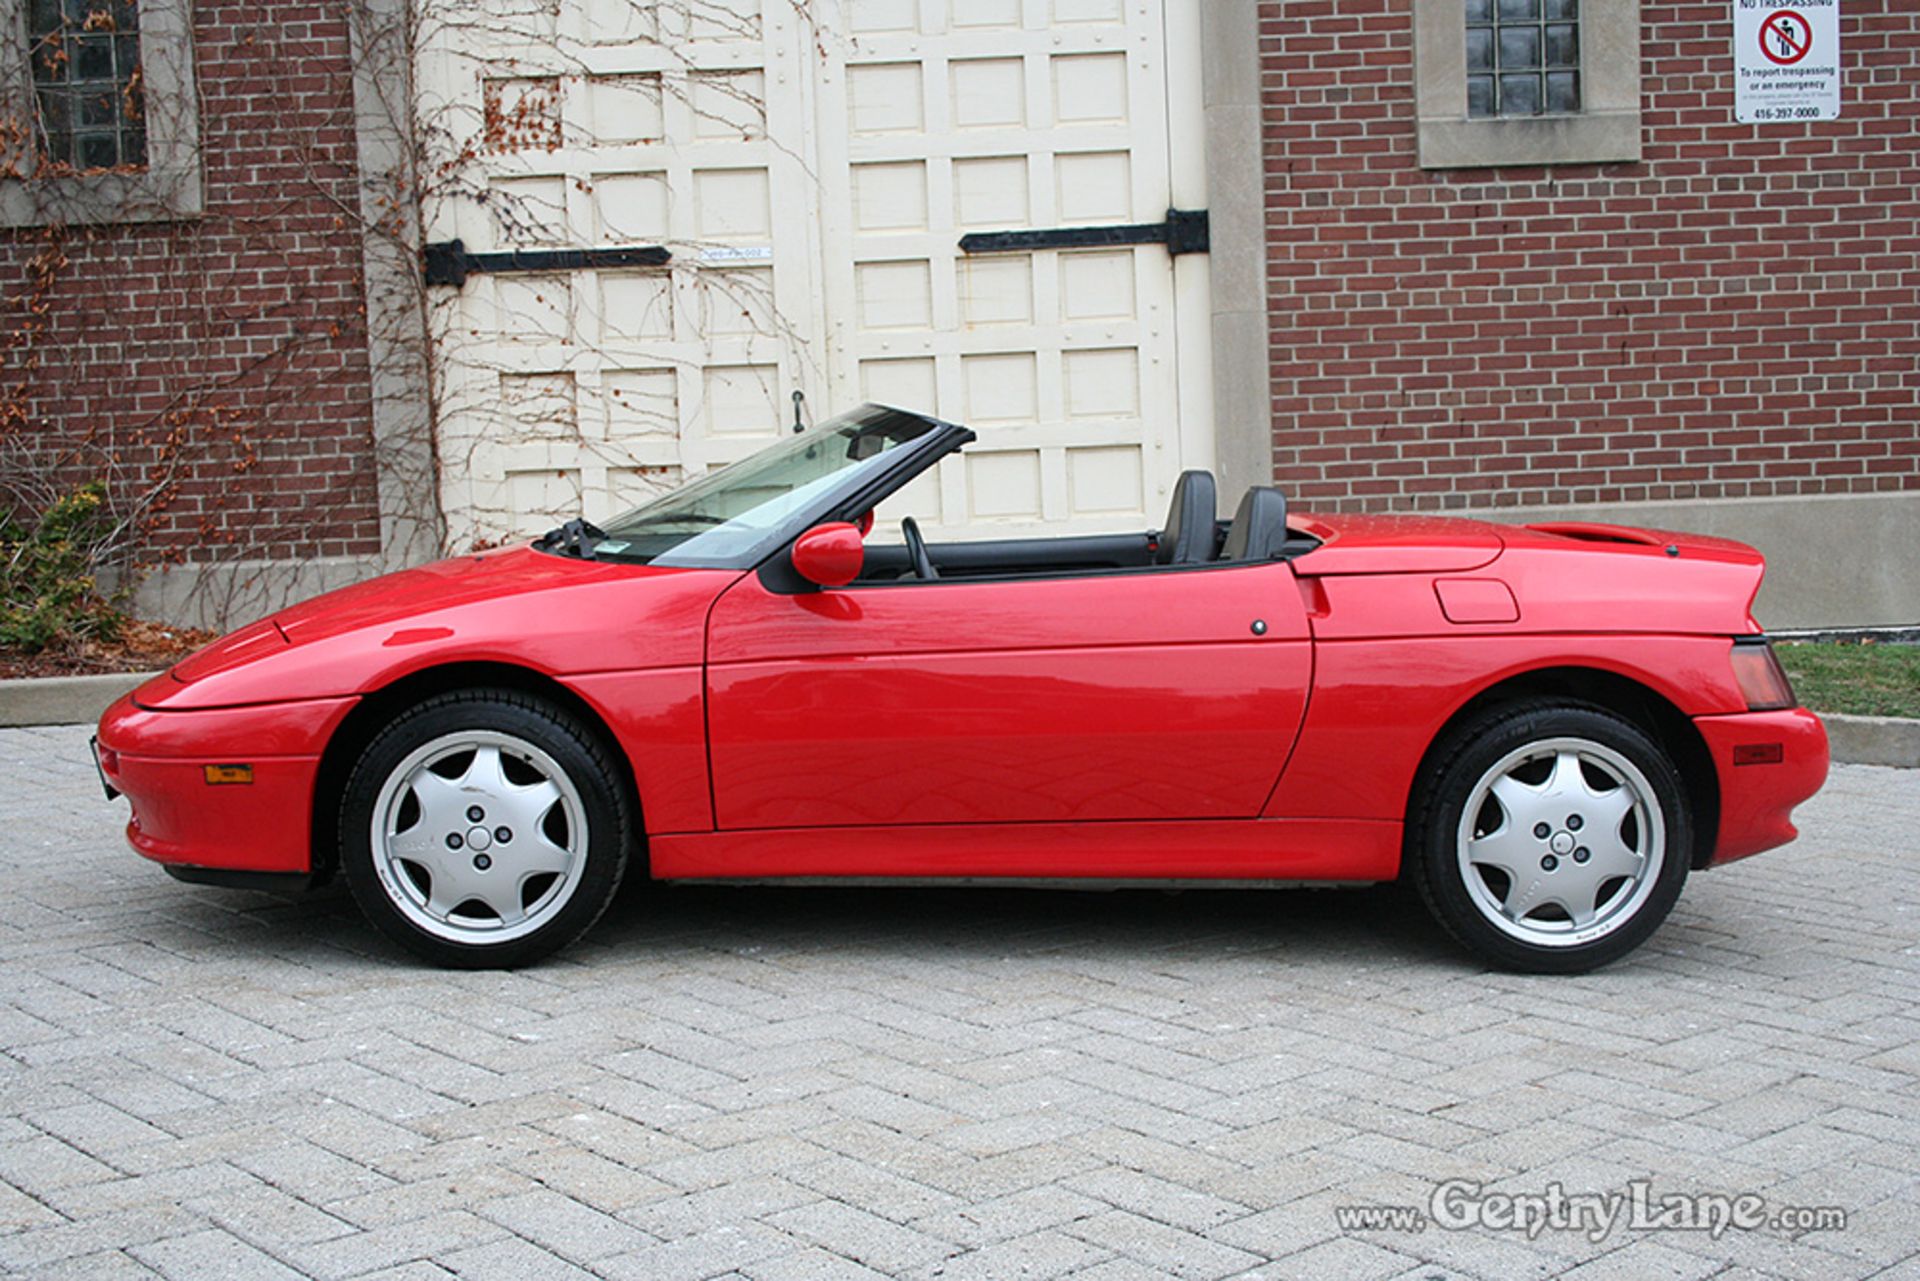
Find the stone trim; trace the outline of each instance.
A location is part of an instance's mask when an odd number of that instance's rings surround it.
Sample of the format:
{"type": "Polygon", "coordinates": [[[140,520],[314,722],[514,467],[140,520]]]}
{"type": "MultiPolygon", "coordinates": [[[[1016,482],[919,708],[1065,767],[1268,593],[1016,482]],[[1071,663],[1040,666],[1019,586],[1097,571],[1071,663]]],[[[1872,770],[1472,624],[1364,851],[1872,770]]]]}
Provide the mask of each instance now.
{"type": "MultiPolygon", "coordinates": [[[[147,129],[148,165],[144,171],[92,173],[58,177],[0,179],[0,226],[93,225],[183,220],[205,211],[190,0],[141,0],[139,7],[142,71],[147,129]]],[[[0,0],[0,107],[21,121],[34,118],[26,29],[25,0],[0,0]]],[[[22,169],[31,166],[31,157],[7,157],[22,169]]]]}
{"type": "Polygon", "coordinates": [[[139,617],[165,620],[174,624],[225,631],[267,616],[295,602],[374,577],[387,568],[378,557],[371,556],[189,563],[150,573],[140,580],[132,596],[131,611],[139,617]]]}
{"type": "Polygon", "coordinates": [[[1215,470],[1221,495],[1231,504],[1250,485],[1273,482],[1270,392],[1272,369],[1268,299],[1264,150],[1261,130],[1259,10],[1258,0],[1204,0],[1201,6],[1202,86],[1210,224],[1210,272],[1215,458],[1215,470]]]}
{"type": "Polygon", "coordinates": [[[354,69],[353,82],[367,323],[373,447],[383,567],[392,570],[438,557],[445,541],[432,428],[429,345],[420,261],[421,234],[417,206],[410,200],[395,208],[393,193],[416,191],[413,132],[411,31],[407,0],[353,0],[347,11],[354,69]]]}
{"type": "Polygon", "coordinates": [[[1419,164],[1427,169],[1638,161],[1641,157],[1639,0],[1583,0],[1580,22],[1582,114],[1520,118],[1468,118],[1464,0],[1414,0],[1414,62],[1419,164]]]}

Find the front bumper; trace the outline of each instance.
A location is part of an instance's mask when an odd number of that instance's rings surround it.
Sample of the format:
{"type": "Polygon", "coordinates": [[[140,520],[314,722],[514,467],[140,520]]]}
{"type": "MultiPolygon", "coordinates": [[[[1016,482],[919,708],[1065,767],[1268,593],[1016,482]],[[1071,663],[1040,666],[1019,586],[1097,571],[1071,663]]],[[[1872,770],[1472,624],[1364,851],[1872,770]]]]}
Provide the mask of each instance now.
{"type": "Polygon", "coordinates": [[[132,811],[126,837],[137,853],[164,864],[273,873],[308,872],[313,866],[311,839],[315,783],[325,743],[357,700],[351,697],[189,711],[167,711],[141,707],[129,696],[115,703],[102,717],[96,745],[104,785],[127,796],[132,811]],[[251,765],[252,782],[241,784],[210,784],[206,766],[251,765]]]}
{"type": "Polygon", "coordinates": [[[1817,716],[1804,707],[1787,710],[1698,717],[1693,722],[1704,740],[1717,775],[1720,799],[1719,826],[1709,865],[1719,865],[1791,842],[1798,834],[1790,819],[1793,808],[1816,793],[1828,774],[1830,759],[1826,729],[1817,716]]]}

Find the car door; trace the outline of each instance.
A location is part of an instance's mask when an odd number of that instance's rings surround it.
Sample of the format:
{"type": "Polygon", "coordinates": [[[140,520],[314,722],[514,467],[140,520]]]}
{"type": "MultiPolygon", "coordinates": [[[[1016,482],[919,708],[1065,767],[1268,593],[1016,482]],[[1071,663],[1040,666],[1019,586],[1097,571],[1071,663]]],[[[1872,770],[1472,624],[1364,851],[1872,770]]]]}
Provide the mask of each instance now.
{"type": "Polygon", "coordinates": [[[1286,563],[1268,562],[989,580],[932,580],[798,592],[778,590],[780,575],[747,574],[717,601],[709,618],[707,674],[710,755],[717,824],[721,830],[881,825],[1250,818],[1258,813],[1280,773],[1301,721],[1313,663],[1308,626],[1295,578],[1286,563]]]}

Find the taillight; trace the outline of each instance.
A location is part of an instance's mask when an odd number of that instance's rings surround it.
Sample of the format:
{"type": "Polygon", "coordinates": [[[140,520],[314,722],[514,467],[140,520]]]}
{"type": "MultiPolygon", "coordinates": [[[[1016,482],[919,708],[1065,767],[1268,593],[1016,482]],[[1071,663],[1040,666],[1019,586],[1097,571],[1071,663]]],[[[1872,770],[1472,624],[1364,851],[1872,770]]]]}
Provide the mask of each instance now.
{"type": "Polygon", "coordinates": [[[1780,664],[1770,642],[1764,637],[1742,637],[1732,645],[1731,660],[1733,673],[1750,710],[1757,711],[1786,709],[1796,706],[1797,700],[1786,673],[1780,664]]]}

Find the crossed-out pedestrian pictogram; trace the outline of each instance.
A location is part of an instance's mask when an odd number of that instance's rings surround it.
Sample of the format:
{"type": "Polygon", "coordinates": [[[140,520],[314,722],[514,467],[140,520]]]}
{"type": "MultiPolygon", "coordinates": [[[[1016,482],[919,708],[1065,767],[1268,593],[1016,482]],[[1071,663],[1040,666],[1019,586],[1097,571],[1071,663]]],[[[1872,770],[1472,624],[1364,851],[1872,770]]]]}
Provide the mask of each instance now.
{"type": "Polygon", "coordinates": [[[1790,10],[1782,10],[1769,15],[1760,26],[1759,43],[1763,55],[1776,65],[1787,66],[1794,65],[1806,57],[1812,46],[1812,29],[1808,19],[1790,10]]]}

